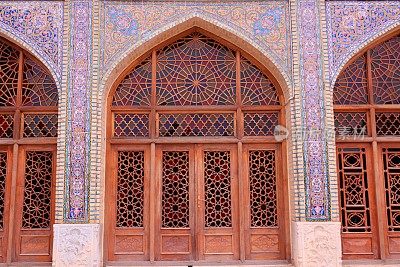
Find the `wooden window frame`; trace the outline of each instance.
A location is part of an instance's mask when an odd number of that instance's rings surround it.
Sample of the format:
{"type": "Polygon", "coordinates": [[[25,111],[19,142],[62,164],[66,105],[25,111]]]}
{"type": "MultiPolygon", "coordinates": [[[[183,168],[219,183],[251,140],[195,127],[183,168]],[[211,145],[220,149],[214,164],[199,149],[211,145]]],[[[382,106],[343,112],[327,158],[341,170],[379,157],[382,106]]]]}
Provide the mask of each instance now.
{"type": "MultiPolygon", "coordinates": [[[[388,227],[387,223],[385,197],[382,156],[382,148],[400,147],[400,136],[381,136],[377,135],[377,131],[375,114],[379,112],[396,112],[400,113],[400,104],[375,104],[372,71],[372,63],[371,54],[373,49],[392,38],[398,38],[398,32],[389,35],[384,39],[374,43],[366,50],[358,55],[345,66],[349,66],[353,63],[360,57],[365,56],[365,73],[367,82],[366,85],[368,100],[367,104],[362,104],[340,105],[334,103],[334,112],[366,112],[367,116],[367,125],[368,131],[366,135],[362,137],[348,136],[336,136],[336,146],[357,147],[361,146],[368,147],[367,159],[371,166],[369,166],[369,179],[374,180],[374,189],[376,192],[375,197],[372,199],[371,208],[375,210],[375,218],[371,221],[377,225],[373,226],[376,237],[376,243],[373,247],[374,254],[372,258],[389,259],[400,259],[400,246],[397,246],[396,250],[389,250],[389,242],[393,244],[400,241],[400,233],[388,232],[388,227]],[[389,240],[393,237],[393,241],[389,240]]],[[[351,253],[347,254],[343,253],[343,259],[362,259],[371,258],[370,256],[366,256],[362,253],[351,253]]],[[[356,234],[352,237],[356,239],[356,234]]],[[[343,71],[347,70],[344,67],[343,71]]]]}

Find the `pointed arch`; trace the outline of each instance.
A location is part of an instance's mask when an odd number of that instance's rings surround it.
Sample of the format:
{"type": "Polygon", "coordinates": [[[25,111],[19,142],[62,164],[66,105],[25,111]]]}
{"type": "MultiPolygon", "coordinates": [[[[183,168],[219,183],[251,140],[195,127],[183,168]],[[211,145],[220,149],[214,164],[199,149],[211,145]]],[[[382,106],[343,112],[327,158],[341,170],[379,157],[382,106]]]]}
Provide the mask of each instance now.
{"type": "Polygon", "coordinates": [[[221,39],[238,47],[246,54],[255,59],[261,68],[272,75],[282,90],[285,101],[291,97],[291,83],[289,74],[278,64],[271,52],[263,48],[248,36],[247,36],[206,14],[197,12],[193,12],[186,16],[180,21],[166,25],[150,35],[145,36],[142,40],[131,45],[127,52],[121,55],[107,71],[104,75],[100,85],[99,95],[103,104],[105,103],[110,89],[115,81],[132,62],[137,63],[138,59],[148,51],[162,43],[168,41],[172,36],[176,36],[189,30],[196,27],[209,33],[219,39],[221,39]]]}
{"type": "Polygon", "coordinates": [[[344,70],[352,63],[361,55],[373,46],[374,46],[387,40],[396,35],[400,32],[400,21],[399,21],[389,27],[383,29],[361,43],[357,47],[357,48],[350,52],[341,63],[337,69],[333,71],[330,83],[330,91],[333,91],[336,81],[342,71],[344,70]]]}
{"type": "Polygon", "coordinates": [[[24,50],[28,51],[31,54],[39,61],[44,65],[49,72],[56,83],[57,88],[59,96],[61,96],[61,78],[59,74],[52,64],[51,65],[52,60],[47,56],[45,52],[40,49],[35,47],[22,38],[12,33],[1,27],[0,28],[0,36],[15,44],[20,47],[24,50]]]}

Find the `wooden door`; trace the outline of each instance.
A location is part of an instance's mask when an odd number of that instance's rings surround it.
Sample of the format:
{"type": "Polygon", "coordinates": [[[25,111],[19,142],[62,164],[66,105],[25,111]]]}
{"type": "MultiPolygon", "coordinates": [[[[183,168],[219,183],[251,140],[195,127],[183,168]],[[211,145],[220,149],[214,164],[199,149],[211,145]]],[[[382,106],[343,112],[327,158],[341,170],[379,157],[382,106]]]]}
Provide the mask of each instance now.
{"type": "Polygon", "coordinates": [[[285,252],[284,232],[285,216],[283,201],[283,192],[286,192],[283,185],[280,162],[276,159],[281,159],[280,154],[279,145],[275,144],[264,144],[260,145],[254,144],[243,146],[243,164],[242,181],[243,187],[241,191],[244,201],[241,207],[241,216],[244,216],[245,242],[246,259],[256,260],[257,259],[267,260],[280,259],[284,258],[285,252]]]}
{"type": "Polygon", "coordinates": [[[107,208],[109,217],[107,231],[109,231],[107,243],[109,244],[108,252],[110,260],[149,260],[149,196],[150,174],[150,155],[149,146],[143,146],[137,145],[131,146],[127,145],[113,146],[112,152],[111,161],[109,162],[106,197],[107,208]]]}
{"type": "Polygon", "coordinates": [[[30,145],[20,146],[18,168],[19,173],[17,179],[15,224],[16,224],[14,240],[15,254],[16,261],[43,261],[47,262],[51,261],[53,235],[54,211],[54,191],[56,160],[56,146],[42,145],[38,146],[30,145]]]}
{"type": "Polygon", "coordinates": [[[156,173],[157,177],[156,188],[156,210],[155,215],[156,227],[155,242],[156,260],[195,260],[196,249],[195,244],[195,210],[194,206],[195,198],[194,192],[195,188],[195,174],[194,170],[195,156],[194,145],[175,145],[169,146],[165,145],[157,146],[156,158],[157,168],[156,173]]]}
{"type": "Polygon", "coordinates": [[[373,259],[379,257],[378,237],[375,190],[375,181],[374,172],[372,168],[372,159],[371,148],[369,144],[361,143],[337,143],[339,196],[340,208],[340,214],[342,225],[342,241],[343,259],[350,259],[369,258],[373,259]]]}
{"type": "Polygon", "coordinates": [[[381,196],[382,207],[380,215],[382,218],[381,222],[384,236],[384,241],[385,255],[390,258],[399,258],[400,254],[400,145],[387,143],[379,145],[379,173],[381,174],[379,178],[378,189],[381,196]]]}
{"type": "Polygon", "coordinates": [[[5,147],[0,147],[0,262],[5,262],[7,257],[8,241],[9,224],[10,206],[10,196],[11,184],[12,176],[11,178],[12,167],[12,147],[9,146],[5,147]]]}
{"type": "Polygon", "coordinates": [[[237,161],[237,145],[222,144],[220,145],[197,145],[196,153],[197,171],[197,230],[196,236],[198,237],[197,243],[199,256],[199,260],[235,260],[239,259],[239,219],[237,161]]]}

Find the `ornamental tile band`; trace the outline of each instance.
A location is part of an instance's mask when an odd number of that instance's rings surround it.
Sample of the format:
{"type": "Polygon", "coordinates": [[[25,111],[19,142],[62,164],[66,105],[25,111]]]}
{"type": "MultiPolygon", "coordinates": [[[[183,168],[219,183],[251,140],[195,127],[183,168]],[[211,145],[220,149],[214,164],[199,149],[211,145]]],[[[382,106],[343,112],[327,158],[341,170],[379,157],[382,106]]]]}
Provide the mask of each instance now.
{"type": "Polygon", "coordinates": [[[400,26],[400,1],[370,2],[354,2],[330,1],[326,2],[327,18],[327,25],[329,49],[329,58],[331,85],[333,85],[342,67],[360,48],[364,43],[369,41],[373,38],[397,26],[400,26]]]}
{"type": "Polygon", "coordinates": [[[66,177],[66,200],[67,200],[64,217],[68,221],[86,221],[88,217],[88,188],[90,144],[90,85],[92,52],[91,51],[91,18],[92,12],[91,1],[72,1],[71,6],[71,12],[72,16],[71,25],[71,56],[69,70],[70,87],[68,114],[68,131],[67,141],[68,145],[67,154],[68,159],[66,177]]]}
{"type": "MultiPolygon", "coordinates": [[[[322,62],[319,19],[318,0],[300,0],[298,3],[298,28],[300,44],[300,63],[301,61],[300,76],[303,80],[302,87],[302,106],[303,110],[302,119],[306,132],[313,132],[317,131],[323,133],[325,128],[324,119],[325,114],[323,104],[323,78],[320,67],[322,62]]],[[[327,172],[327,165],[326,142],[325,136],[321,134],[316,136],[312,134],[307,136],[304,142],[304,162],[306,162],[305,171],[306,209],[306,218],[309,220],[330,220],[329,184],[327,172]]]]}
{"type": "Polygon", "coordinates": [[[203,13],[216,19],[216,21],[222,21],[243,34],[254,40],[262,47],[271,52],[275,60],[286,70],[290,70],[290,51],[288,7],[287,3],[282,1],[254,2],[250,2],[245,5],[233,2],[222,3],[200,2],[182,2],[178,3],[174,2],[124,2],[106,1],[104,4],[104,21],[102,39],[103,67],[104,65],[106,70],[116,60],[118,55],[129,49],[134,42],[138,42],[147,36],[151,36],[158,29],[160,25],[167,25],[175,22],[193,12],[203,13]]]}
{"type": "Polygon", "coordinates": [[[63,8],[63,2],[47,2],[39,1],[21,2],[9,1],[0,3],[0,27],[13,35],[17,36],[31,45],[35,48],[36,52],[45,58],[48,63],[57,73],[59,79],[61,75],[62,47],[63,8]]]}

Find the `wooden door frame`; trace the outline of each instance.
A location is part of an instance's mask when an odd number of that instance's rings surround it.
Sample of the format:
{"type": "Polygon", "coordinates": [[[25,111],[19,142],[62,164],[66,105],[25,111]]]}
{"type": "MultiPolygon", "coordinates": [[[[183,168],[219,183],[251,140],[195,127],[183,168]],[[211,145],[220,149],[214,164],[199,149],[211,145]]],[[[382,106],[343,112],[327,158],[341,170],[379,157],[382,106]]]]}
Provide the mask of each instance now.
{"type": "MultiPolygon", "coordinates": [[[[360,142],[356,143],[344,142],[336,142],[336,157],[338,157],[337,149],[342,148],[364,148],[366,156],[366,170],[368,182],[369,206],[370,211],[371,231],[370,233],[366,232],[358,233],[354,232],[348,233],[343,233],[341,228],[341,236],[342,248],[343,246],[343,236],[356,234],[362,237],[367,237],[371,234],[372,250],[371,254],[362,253],[356,254],[346,253],[342,252],[343,257],[350,260],[357,259],[366,259],[366,255],[371,255],[370,259],[378,259],[381,253],[379,245],[379,237],[378,216],[377,203],[376,199],[377,193],[375,185],[377,179],[373,170],[373,153],[372,144],[368,142],[360,142]]],[[[338,182],[338,189],[340,190],[339,164],[337,164],[338,182]]],[[[339,213],[342,223],[341,212],[339,209],[339,213]]],[[[339,194],[339,205],[341,205],[340,202],[340,191],[339,194]]],[[[341,209],[341,206],[338,207],[341,209]]],[[[350,237],[352,239],[354,238],[350,237]]]]}
{"type": "Polygon", "coordinates": [[[13,252],[14,250],[13,260],[18,262],[29,261],[33,262],[36,261],[47,262],[51,261],[52,255],[53,231],[53,227],[55,220],[55,194],[56,172],[56,167],[57,149],[56,145],[20,145],[18,153],[18,171],[16,187],[15,222],[16,227],[14,229],[13,252]],[[51,186],[50,209],[50,216],[51,216],[49,229],[45,230],[41,229],[36,231],[42,233],[38,235],[47,235],[43,232],[49,232],[49,251],[48,255],[41,254],[35,255],[28,255],[30,254],[22,255],[20,254],[21,248],[20,240],[22,231],[22,225],[23,207],[25,192],[25,175],[26,153],[29,151],[36,151],[43,152],[45,151],[52,152],[52,177],[51,186]]]}
{"type": "MultiPolygon", "coordinates": [[[[108,163],[106,167],[106,177],[108,177],[105,182],[106,188],[110,188],[105,197],[105,217],[110,219],[105,220],[104,241],[105,244],[104,249],[105,255],[107,255],[107,261],[118,261],[122,257],[127,260],[149,260],[150,250],[152,249],[150,246],[150,239],[149,234],[151,226],[149,222],[150,208],[150,187],[152,184],[150,174],[150,145],[136,145],[116,145],[110,146],[110,151],[108,157],[108,163]],[[123,256],[116,255],[115,244],[116,232],[117,230],[115,225],[117,216],[117,210],[116,205],[117,205],[118,163],[118,151],[144,151],[144,179],[143,183],[144,189],[143,230],[143,256],[135,256],[140,254],[125,255],[119,254],[123,256]]],[[[130,229],[125,230],[121,230],[124,232],[130,229]]]]}
{"type": "MultiPolygon", "coordinates": [[[[270,257],[270,260],[275,260],[284,259],[286,255],[286,247],[287,209],[285,209],[285,200],[284,193],[287,192],[287,188],[284,183],[282,163],[282,153],[280,144],[243,144],[243,154],[241,178],[243,182],[243,187],[240,191],[242,202],[246,211],[245,214],[241,213],[241,217],[245,217],[242,226],[245,232],[245,238],[246,242],[242,242],[241,246],[245,246],[246,254],[245,256],[246,260],[259,260],[266,257],[270,257]],[[250,198],[249,161],[249,151],[254,150],[274,151],[275,159],[276,193],[277,217],[277,227],[278,245],[279,251],[275,252],[268,252],[260,253],[260,258],[252,259],[250,255],[251,237],[251,221],[250,198]]],[[[256,230],[259,230],[260,234],[267,234],[268,232],[272,232],[273,228],[264,227],[260,228],[252,228],[256,230]]]]}
{"type": "MultiPolygon", "coordinates": [[[[172,259],[172,255],[176,255],[176,257],[182,257],[182,259],[188,261],[192,261],[197,259],[196,241],[195,231],[196,233],[196,214],[195,210],[196,204],[195,183],[196,179],[195,166],[196,162],[195,153],[195,144],[161,144],[156,146],[156,155],[155,160],[156,164],[155,177],[155,193],[156,191],[155,200],[155,216],[156,214],[154,227],[155,231],[155,240],[154,244],[159,244],[159,246],[153,248],[155,251],[155,260],[160,261],[162,260],[163,255],[167,261],[172,259]],[[163,162],[162,155],[164,151],[187,151],[189,156],[189,230],[190,234],[189,251],[190,251],[187,255],[192,255],[189,258],[183,259],[185,254],[177,253],[171,253],[163,254],[162,250],[162,244],[163,232],[166,232],[168,228],[163,228],[161,223],[162,209],[162,184],[163,162]]],[[[184,229],[178,229],[176,231],[182,233],[177,233],[177,235],[183,235],[184,229]]]]}

